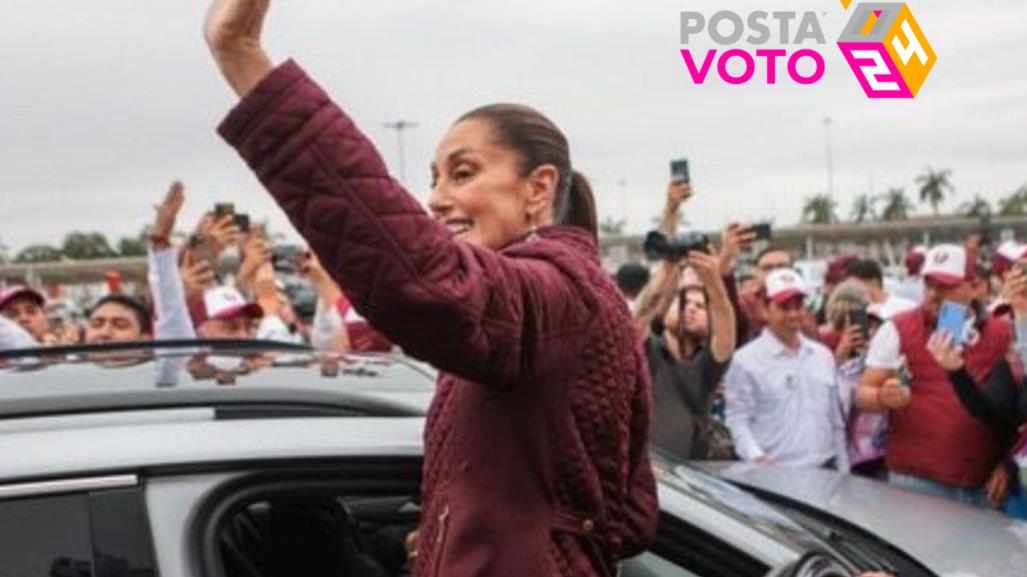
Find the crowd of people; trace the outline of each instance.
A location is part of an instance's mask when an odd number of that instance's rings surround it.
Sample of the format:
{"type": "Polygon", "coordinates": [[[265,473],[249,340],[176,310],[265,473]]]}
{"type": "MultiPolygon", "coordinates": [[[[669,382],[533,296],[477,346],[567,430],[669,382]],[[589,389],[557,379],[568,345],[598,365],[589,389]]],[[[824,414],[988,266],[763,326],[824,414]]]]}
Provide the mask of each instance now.
{"type": "MultiPolygon", "coordinates": [[[[417,575],[615,575],[621,559],[643,552],[654,540],[660,511],[649,448],[678,459],[737,459],[767,465],[832,468],[1014,514],[1022,492],[1017,474],[1025,463],[1023,368],[1027,355],[1027,246],[1004,245],[988,269],[978,263],[976,246],[939,245],[911,258],[907,282],[889,293],[879,263],[839,255],[819,292],[794,267],[793,255],[771,244],[757,253],[751,275],[738,275],[739,260],[757,236],[753,228],[727,226],[717,248],[705,243],[663,260],[653,272],[636,264],[611,277],[600,265],[595,204],[587,179],[573,167],[567,138],[548,118],[526,105],[500,104],[477,107],[454,122],[436,149],[427,210],[390,176],[378,152],[347,114],[292,60],[275,65],[261,41],[269,0],[213,0],[204,30],[214,61],[240,101],[219,127],[311,247],[285,255],[270,245],[266,232],[232,209],[219,207],[205,215],[184,243],[173,242],[185,188],[175,182],[157,209],[149,241],[147,287],[135,294],[113,289],[90,306],[84,327],[49,326],[44,294],[26,285],[11,286],[0,295],[0,349],[156,339],[260,339],[307,344],[326,352],[401,350],[438,368],[437,387],[425,426],[421,517],[412,554],[417,575]],[[317,302],[301,312],[285,277],[301,277],[317,302]]],[[[671,239],[692,188],[678,179],[670,184],[662,223],[671,239]]]]}
{"type": "MultiPolygon", "coordinates": [[[[1027,245],[1005,241],[986,263],[979,237],[908,252],[903,279],[887,279],[880,263],[853,255],[838,255],[830,261],[820,287],[803,278],[790,253],[769,243],[756,252],[751,276],[740,280],[736,264],[740,248],[752,245],[752,231],[733,224],[723,232],[720,250],[694,251],[681,259],[661,262],[650,279],[644,266],[625,264],[615,277],[634,314],[647,354],[654,387],[653,445],[680,459],[737,459],[754,463],[831,468],[1025,518],[1024,473],[1027,462],[1027,394],[1023,393],[1027,346],[1027,245]]],[[[676,181],[669,184],[663,228],[667,236],[691,190],[687,183],[676,181]]]]}
{"type": "Polygon", "coordinates": [[[104,296],[85,306],[85,315],[55,314],[45,292],[25,284],[15,284],[0,291],[0,349],[153,340],[224,339],[258,339],[308,345],[325,352],[388,352],[393,344],[368,326],[310,250],[281,250],[271,245],[263,226],[250,225],[248,215],[236,212],[233,205],[221,205],[206,214],[177,247],[175,243],[177,217],[185,201],[185,187],[176,181],[158,205],[149,236],[146,283],[131,290],[125,282],[108,283],[104,296]]]}

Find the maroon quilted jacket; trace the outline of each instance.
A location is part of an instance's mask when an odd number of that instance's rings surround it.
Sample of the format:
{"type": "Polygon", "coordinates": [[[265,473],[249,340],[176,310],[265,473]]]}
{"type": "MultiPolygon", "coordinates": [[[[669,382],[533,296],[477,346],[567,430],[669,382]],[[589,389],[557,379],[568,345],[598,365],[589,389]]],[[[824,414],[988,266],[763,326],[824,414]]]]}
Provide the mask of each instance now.
{"type": "Polygon", "coordinates": [[[540,231],[541,239],[519,241],[496,253],[457,241],[390,177],[376,150],[354,124],[296,64],[290,61],[277,68],[235,108],[219,129],[223,137],[236,148],[279,203],[363,316],[408,353],[440,369],[437,392],[426,421],[423,481],[424,500],[416,574],[421,577],[522,576],[613,577],[619,559],[643,551],[654,535],[657,517],[655,485],[646,449],[652,401],[646,361],[624,302],[599,265],[595,243],[581,228],[553,227],[540,231]]]}

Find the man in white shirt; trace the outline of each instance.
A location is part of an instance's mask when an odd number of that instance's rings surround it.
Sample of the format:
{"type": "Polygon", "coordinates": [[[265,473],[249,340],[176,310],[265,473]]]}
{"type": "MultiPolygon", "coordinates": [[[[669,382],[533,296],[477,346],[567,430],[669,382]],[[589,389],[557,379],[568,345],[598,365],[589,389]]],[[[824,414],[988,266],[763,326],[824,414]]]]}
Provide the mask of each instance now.
{"type": "Polygon", "coordinates": [[[726,415],[738,455],[744,460],[766,464],[775,463],[792,466],[831,467],[847,472],[849,466],[846,445],[844,421],[841,412],[834,355],[824,346],[803,336],[801,331],[807,291],[799,274],[791,268],[770,272],[766,279],[767,326],[759,337],[738,351],[726,376],[726,415]]]}

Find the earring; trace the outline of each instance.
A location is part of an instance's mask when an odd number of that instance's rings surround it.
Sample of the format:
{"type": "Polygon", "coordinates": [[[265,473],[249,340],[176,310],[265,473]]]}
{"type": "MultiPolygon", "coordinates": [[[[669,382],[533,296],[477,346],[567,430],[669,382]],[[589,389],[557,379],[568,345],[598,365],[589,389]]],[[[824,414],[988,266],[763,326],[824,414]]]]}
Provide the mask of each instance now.
{"type": "MultiPolygon", "coordinates": [[[[538,227],[533,221],[530,226],[529,234],[526,238],[527,241],[536,241],[540,238],[538,232],[538,227]]],[[[529,220],[532,220],[529,215],[529,220]]]]}

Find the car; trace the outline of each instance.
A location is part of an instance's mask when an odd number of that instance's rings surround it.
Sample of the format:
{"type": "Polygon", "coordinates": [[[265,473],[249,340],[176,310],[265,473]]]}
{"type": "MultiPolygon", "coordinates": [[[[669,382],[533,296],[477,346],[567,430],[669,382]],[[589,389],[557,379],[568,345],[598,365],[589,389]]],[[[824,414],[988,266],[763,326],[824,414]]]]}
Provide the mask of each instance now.
{"type": "MultiPolygon", "coordinates": [[[[299,346],[257,341],[180,341],[153,343],[118,343],[0,353],[0,576],[77,576],[274,577],[288,575],[408,575],[407,541],[418,524],[424,414],[432,395],[434,376],[430,369],[397,355],[325,356],[299,346]]],[[[623,577],[680,577],[845,576],[882,569],[906,577],[940,575],[926,564],[865,529],[777,498],[767,499],[694,466],[654,453],[661,510],[657,539],[646,553],[622,563],[623,577]]],[[[989,577],[1013,574],[997,569],[989,577]]]]}

